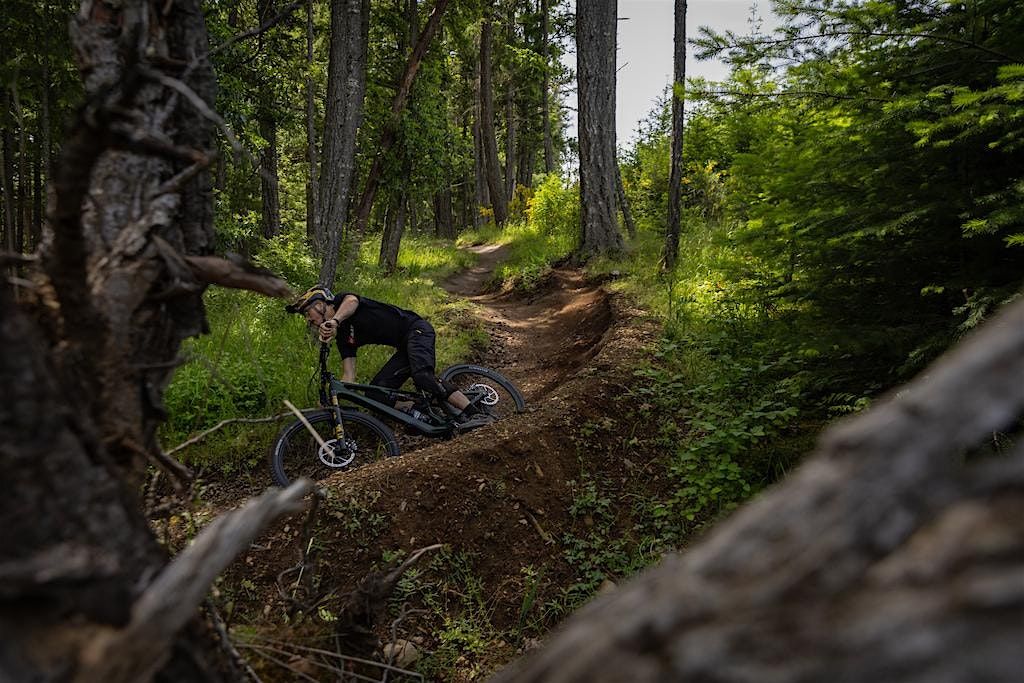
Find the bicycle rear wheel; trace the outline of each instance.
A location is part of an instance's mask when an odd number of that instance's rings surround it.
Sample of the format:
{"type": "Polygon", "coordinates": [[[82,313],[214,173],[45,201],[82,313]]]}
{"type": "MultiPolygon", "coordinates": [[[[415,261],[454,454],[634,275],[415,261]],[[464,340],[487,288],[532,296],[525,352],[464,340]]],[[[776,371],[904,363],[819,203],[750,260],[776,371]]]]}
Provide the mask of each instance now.
{"type": "Polygon", "coordinates": [[[466,395],[474,406],[497,419],[502,419],[525,410],[525,399],[517,387],[508,379],[496,371],[476,365],[457,365],[444,370],[440,379],[450,382],[466,395]]]}
{"type": "Polygon", "coordinates": [[[272,479],[276,485],[284,487],[301,476],[318,481],[339,470],[349,470],[386,457],[398,456],[399,448],[394,433],[378,419],[370,415],[352,410],[342,410],[342,419],[345,435],[344,441],[340,446],[334,432],[334,420],[331,410],[324,409],[315,411],[304,412],[304,416],[326,445],[327,450],[314,438],[299,420],[284,428],[270,449],[268,463],[272,479]]]}

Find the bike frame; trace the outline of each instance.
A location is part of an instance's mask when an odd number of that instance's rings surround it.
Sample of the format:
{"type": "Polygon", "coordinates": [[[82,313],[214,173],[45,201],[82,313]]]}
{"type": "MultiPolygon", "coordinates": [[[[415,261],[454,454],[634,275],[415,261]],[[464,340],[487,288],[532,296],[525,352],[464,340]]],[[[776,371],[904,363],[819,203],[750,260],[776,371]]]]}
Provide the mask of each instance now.
{"type": "Polygon", "coordinates": [[[454,431],[454,424],[435,425],[429,424],[389,405],[375,400],[365,395],[366,391],[379,391],[401,399],[416,401],[424,396],[380,386],[347,382],[337,379],[329,370],[327,364],[330,348],[329,344],[321,344],[320,361],[321,378],[320,395],[321,404],[335,411],[335,426],[336,436],[340,439],[345,438],[342,423],[341,402],[343,401],[365,409],[370,412],[391,418],[408,428],[424,436],[435,438],[450,436],[454,431]]]}

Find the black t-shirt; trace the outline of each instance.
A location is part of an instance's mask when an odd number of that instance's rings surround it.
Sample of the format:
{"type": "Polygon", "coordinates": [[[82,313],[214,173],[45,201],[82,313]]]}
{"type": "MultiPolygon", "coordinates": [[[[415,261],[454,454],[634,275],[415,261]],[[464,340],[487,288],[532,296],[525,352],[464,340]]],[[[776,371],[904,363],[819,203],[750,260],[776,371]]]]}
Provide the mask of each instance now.
{"type": "Polygon", "coordinates": [[[342,293],[335,296],[333,303],[336,309],[346,296],[356,296],[359,304],[354,314],[340,323],[337,338],[338,348],[343,358],[355,357],[358,347],[373,344],[385,345],[399,348],[405,343],[405,339],[411,326],[422,318],[414,312],[351,293],[342,293]]]}

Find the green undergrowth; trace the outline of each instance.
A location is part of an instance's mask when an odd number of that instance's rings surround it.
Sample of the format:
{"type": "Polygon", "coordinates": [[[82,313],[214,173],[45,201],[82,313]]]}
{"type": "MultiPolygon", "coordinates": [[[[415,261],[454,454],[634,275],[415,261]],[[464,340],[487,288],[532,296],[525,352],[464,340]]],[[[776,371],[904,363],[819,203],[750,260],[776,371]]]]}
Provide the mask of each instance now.
{"type": "MultiPolygon", "coordinates": [[[[285,412],[285,398],[300,408],[316,405],[317,343],[301,317],[284,312],[283,302],[247,292],[211,288],[204,296],[211,333],[185,343],[182,353],[187,362],[178,368],[164,397],[169,417],[161,431],[161,441],[169,448],[225,419],[263,417],[285,412]]],[[[467,303],[451,299],[436,283],[472,262],[472,256],[448,244],[410,234],[403,241],[397,273],[381,279],[374,266],[378,243],[366,243],[356,268],[340,272],[335,291],[351,291],[413,310],[429,319],[438,331],[437,358],[439,368],[465,359],[488,342],[485,333],[469,312],[467,303]]],[[[228,471],[253,464],[260,459],[281,423],[266,425],[238,424],[228,426],[181,453],[192,464],[212,464],[228,471]]],[[[276,238],[257,259],[263,265],[286,276],[293,288],[300,291],[315,282],[316,272],[314,260],[287,237],[276,238]]],[[[358,380],[367,382],[390,355],[385,347],[369,347],[359,354],[358,380]]],[[[340,374],[340,362],[335,352],[330,362],[340,374]]]]}
{"type": "MultiPolygon", "coordinates": [[[[654,425],[652,446],[662,454],[660,466],[668,484],[637,513],[640,539],[628,546],[593,531],[567,540],[567,549],[581,573],[565,604],[576,605],[608,576],[628,574],[642,545],[663,550],[685,544],[694,534],[785,474],[813,444],[813,436],[827,418],[861,409],[870,401],[864,393],[827,391],[835,378],[827,368],[834,360],[827,335],[803,336],[799,309],[772,310],[746,289],[746,282],[732,275],[737,257],[730,248],[730,227],[724,222],[711,223],[694,213],[686,216],[687,227],[681,240],[679,267],[667,275],[659,266],[663,238],[657,224],[641,216],[637,239],[628,240],[625,254],[589,263],[592,275],[607,279],[607,287],[624,295],[661,323],[663,335],[642,366],[632,369],[633,380],[620,409],[639,423],[654,425]]],[[[538,214],[539,203],[533,203],[524,223],[511,225],[502,235],[512,250],[505,285],[527,286],[538,280],[523,273],[540,274],[572,252],[577,217],[568,211],[538,214]],[[537,215],[556,215],[560,225],[539,222],[537,215]]],[[[575,195],[574,187],[547,185],[547,201],[560,207],[551,197],[575,195]]],[[[587,495],[594,500],[593,481],[582,489],[587,495]]]]}
{"type": "Polygon", "coordinates": [[[517,199],[510,208],[510,219],[501,231],[490,222],[481,230],[465,233],[458,239],[461,245],[495,243],[508,245],[509,251],[506,259],[498,265],[492,277],[493,284],[527,291],[539,283],[555,262],[563,259],[570,254],[576,244],[579,216],[578,187],[556,175],[550,175],[543,178],[535,190],[519,188],[517,199]]]}

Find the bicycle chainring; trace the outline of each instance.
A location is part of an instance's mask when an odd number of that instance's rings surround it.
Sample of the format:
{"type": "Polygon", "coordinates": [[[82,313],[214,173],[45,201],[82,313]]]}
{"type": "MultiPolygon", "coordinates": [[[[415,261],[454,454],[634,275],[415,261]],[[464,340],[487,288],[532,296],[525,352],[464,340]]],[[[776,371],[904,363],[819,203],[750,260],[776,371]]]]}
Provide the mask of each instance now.
{"type": "Polygon", "coordinates": [[[330,468],[341,469],[350,465],[354,460],[356,456],[358,448],[354,440],[350,439],[345,439],[342,446],[338,447],[338,439],[326,440],[325,446],[320,446],[317,453],[320,461],[326,466],[330,468]]]}

